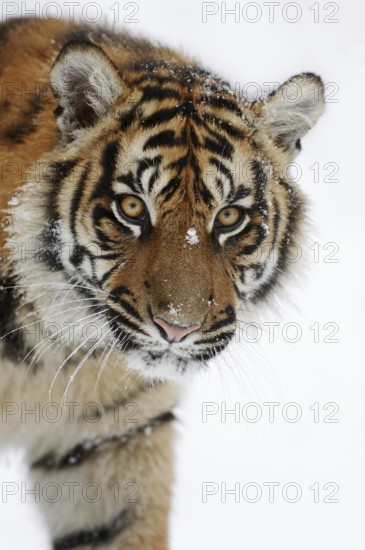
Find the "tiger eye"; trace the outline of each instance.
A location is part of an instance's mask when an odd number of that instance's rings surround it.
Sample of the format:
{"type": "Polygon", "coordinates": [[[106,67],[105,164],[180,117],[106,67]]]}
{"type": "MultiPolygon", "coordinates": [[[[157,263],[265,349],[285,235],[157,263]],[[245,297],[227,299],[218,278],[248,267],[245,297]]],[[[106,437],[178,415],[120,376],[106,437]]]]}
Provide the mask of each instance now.
{"type": "Polygon", "coordinates": [[[243,213],[239,207],[233,206],[232,207],[228,207],[221,210],[217,215],[216,221],[217,221],[219,226],[227,228],[234,226],[242,219],[243,213]]]}
{"type": "Polygon", "coordinates": [[[138,197],[134,195],[126,195],[121,198],[119,205],[121,212],[128,218],[135,220],[143,218],[145,213],[145,205],[143,201],[138,197]]]}

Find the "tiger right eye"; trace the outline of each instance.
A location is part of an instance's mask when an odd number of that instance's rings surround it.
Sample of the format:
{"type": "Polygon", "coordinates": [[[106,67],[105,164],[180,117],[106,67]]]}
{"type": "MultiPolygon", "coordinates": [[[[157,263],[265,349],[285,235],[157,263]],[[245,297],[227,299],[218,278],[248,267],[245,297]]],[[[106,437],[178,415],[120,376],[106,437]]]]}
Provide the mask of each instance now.
{"type": "Polygon", "coordinates": [[[234,207],[224,208],[221,212],[218,213],[217,219],[220,224],[221,225],[225,227],[230,227],[236,225],[238,221],[239,221],[241,217],[241,213],[239,209],[240,208],[234,207]]]}
{"type": "Polygon", "coordinates": [[[141,221],[145,218],[146,212],[146,208],[145,204],[142,199],[135,195],[124,195],[118,202],[118,209],[120,214],[129,221],[135,223],[141,221]]]}
{"type": "Polygon", "coordinates": [[[245,212],[241,207],[237,206],[228,206],[219,211],[215,219],[215,225],[218,230],[223,231],[229,231],[235,229],[243,220],[245,216],[245,212]]]}

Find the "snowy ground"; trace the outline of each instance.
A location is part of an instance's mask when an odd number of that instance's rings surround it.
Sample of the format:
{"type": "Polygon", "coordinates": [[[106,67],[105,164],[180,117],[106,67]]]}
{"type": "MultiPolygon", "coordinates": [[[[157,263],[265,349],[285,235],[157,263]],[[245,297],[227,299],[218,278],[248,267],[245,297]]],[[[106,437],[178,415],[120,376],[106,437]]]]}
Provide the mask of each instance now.
{"type": "MultiPolygon", "coordinates": [[[[300,183],[312,202],[311,211],[314,224],[303,254],[310,258],[305,276],[303,260],[296,267],[303,276],[300,283],[294,281],[277,310],[264,313],[258,321],[263,331],[258,343],[249,343],[247,335],[227,360],[233,369],[222,359],[219,367],[197,381],[180,407],[181,426],[177,458],[177,479],[171,528],[172,550],[201,549],[259,550],[356,549],[364,547],[363,510],[365,447],[365,373],[362,360],[364,293],[359,289],[364,267],[362,235],[364,191],[362,126],[365,53],[363,31],[365,8],[360,2],[276,2],[272,23],[268,7],[261,2],[239,3],[240,14],[223,16],[221,3],[186,0],[178,4],[167,0],[139,0],[119,5],[119,20],[128,17],[139,21],[118,25],[136,32],[142,32],[193,54],[233,83],[252,94],[258,89],[267,90],[267,83],[283,81],[293,74],[305,71],[317,72],[326,81],[327,106],[325,115],[303,141],[303,150],[298,159],[302,172],[300,183]],[[275,322],[274,342],[270,342],[269,322],[275,322]],[[224,407],[237,410],[237,415],[224,413],[224,407]],[[203,9],[211,13],[203,23],[203,9]],[[298,342],[292,342],[299,327],[298,342]]],[[[25,542],[11,545],[3,535],[25,537],[27,550],[48,548],[45,542],[31,542],[36,520],[27,521],[18,533],[1,506],[0,511],[1,548],[21,550],[25,542]]],[[[105,1],[99,4],[103,18],[114,20],[118,3],[105,1]]],[[[235,3],[226,1],[226,9],[233,9],[235,3]]],[[[16,514],[26,514],[20,504],[16,514]]],[[[67,17],[66,5],[59,6],[67,17]]],[[[22,3],[10,2],[14,9],[22,3]]],[[[94,17],[91,7],[86,17],[94,17]]]]}

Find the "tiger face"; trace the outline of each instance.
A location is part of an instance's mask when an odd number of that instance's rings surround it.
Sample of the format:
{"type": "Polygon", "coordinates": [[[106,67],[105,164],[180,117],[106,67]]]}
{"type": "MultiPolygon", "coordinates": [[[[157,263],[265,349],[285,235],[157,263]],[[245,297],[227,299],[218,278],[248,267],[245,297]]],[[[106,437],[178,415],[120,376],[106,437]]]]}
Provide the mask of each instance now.
{"type": "Polygon", "coordinates": [[[92,311],[102,312],[102,326],[113,333],[115,345],[127,359],[129,367],[150,378],[176,378],[201,368],[230,342],[236,330],[237,321],[249,302],[265,295],[285,270],[288,251],[299,234],[303,212],[303,196],[282,170],[299,150],[300,139],[319,117],[324,102],[321,80],[312,74],[299,75],[288,81],[265,101],[249,103],[237,98],[225,83],[195,65],[152,60],[147,63],[132,63],[121,72],[102,49],[90,43],[70,43],[62,50],[51,72],[51,86],[59,105],[56,112],[60,134],[59,144],[50,156],[52,169],[47,181],[52,215],[48,229],[43,231],[43,260],[69,280],[79,280],[92,311]]]}

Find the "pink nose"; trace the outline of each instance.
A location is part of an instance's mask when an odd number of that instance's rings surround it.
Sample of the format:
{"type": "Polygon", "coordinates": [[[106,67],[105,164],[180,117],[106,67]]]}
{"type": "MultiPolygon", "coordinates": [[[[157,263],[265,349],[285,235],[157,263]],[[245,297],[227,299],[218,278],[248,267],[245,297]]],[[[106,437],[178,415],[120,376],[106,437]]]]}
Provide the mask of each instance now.
{"type": "Polygon", "coordinates": [[[165,333],[165,337],[168,341],[173,342],[179,342],[187,335],[199,329],[201,325],[197,324],[193,324],[189,326],[184,327],[166,322],[163,318],[155,317],[153,319],[155,323],[161,327],[165,333]]]}

